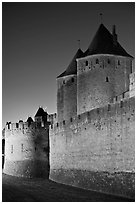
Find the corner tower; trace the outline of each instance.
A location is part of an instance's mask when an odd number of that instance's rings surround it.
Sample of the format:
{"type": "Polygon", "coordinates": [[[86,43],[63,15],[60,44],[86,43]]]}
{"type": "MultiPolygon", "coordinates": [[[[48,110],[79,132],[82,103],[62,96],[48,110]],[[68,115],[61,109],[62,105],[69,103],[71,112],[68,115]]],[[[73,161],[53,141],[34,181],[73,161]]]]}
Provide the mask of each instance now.
{"type": "Polygon", "coordinates": [[[79,48],[78,50],[73,58],[71,62],[67,68],[62,74],[57,77],[57,108],[58,122],[60,122],[64,120],[68,120],[72,117],[76,116],[77,114],[77,64],[76,59],[77,59],[83,56],[83,52],[79,48]]]}
{"type": "Polygon", "coordinates": [[[47,115],[42,108],[39,108],[35,116],[35,123],[30,116],[27,120],[27,122],[19,121],[19,123],[7,123],[6,127],[5,128],[5,160],[3,173],[11,175],[21,177],[44,177],[48,178],[49,176],[49,122],[48,122],[45,117],[45,113],[47,117],[47,115]]]}
{"type": "Polygon", "coordinates": [[[47,114],[48,116],[47,112],[44,111],[42,107],[39,107],[39,108],[36,114],[35,115],[35,121],[37,125],[41,127],[41,126],[46,127],[47,121],[47,114]]]}
{"type": "Polygon", "coordinates": [[[112,98],[121,94],[129,90],[129,74],[132,73],[132,61],[133,57],[126,52],[121,46],[117,40],[117,35],[115,30],[115,26],[113,26],[113,30],[112,35],[108,30],[102,23],[98,29],[91,43],[88,48],[84,54],[84,57],[77,59],[77,115],[82,113],[105,105],[111,102],[112,98]]]}

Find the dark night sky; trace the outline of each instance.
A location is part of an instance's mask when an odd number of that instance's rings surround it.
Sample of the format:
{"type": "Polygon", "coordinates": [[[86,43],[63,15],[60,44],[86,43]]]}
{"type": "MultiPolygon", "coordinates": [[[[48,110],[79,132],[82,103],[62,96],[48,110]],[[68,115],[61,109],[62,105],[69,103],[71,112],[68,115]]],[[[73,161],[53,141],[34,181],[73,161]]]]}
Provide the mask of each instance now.
{"type": "Polygon", "coordinates": [[[103,13],[103,23],[111,32],[113,23],[116,25],[118,40],[128,53],[134,56],[135,33],[134,28],[135,19],[134,3],[96,3],[91,2],[89,3],[45,3],[6,3],[2,3],[2,83],[2,95],[3,125],[8,121],[16,122],[20,119],[26,120],[28,116],[34,116],[39,106],[47,107],[48,114],[56,112],[56,77],[65,70],[78,48],[77,40],[81,39],[81,49],[85,52],[100,24],[99,12],[103,13]]]}

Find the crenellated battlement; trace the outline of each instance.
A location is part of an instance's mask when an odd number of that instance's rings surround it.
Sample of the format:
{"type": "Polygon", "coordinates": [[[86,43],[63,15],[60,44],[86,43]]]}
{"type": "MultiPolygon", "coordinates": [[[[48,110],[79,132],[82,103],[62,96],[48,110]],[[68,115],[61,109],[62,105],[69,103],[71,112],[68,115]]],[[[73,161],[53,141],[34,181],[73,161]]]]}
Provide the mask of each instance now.
{"type": "Polygon", "coordinates": [[[57,123],[57,113],[53,113],[55,114],[51,114],[47,115],[47,121],[51,123],[51,124],[56,123],[57,123]]]}
{"type": "Polygon", "coordinates": [[[5,156],[6,154],[4,172],[16,176],[25,176],[29,177],[39,175],[43,177],[44,174],[49,175],[49,160],[50,162],[50,179],[83,188],[91,189],[101,180],[101,185],[97,184],[103,189],[112,189],[112,193],[119,193],[120,189],[125,189],[125,196],[134,185],[133,177],[127,177],[128,181],[127,184],[123,175],[128,172],[134,172],[134,155],[135,143],[134,139],[135,113],[135,75],[133,67],[133,57],[126,52],[120,45],[117,40],[117,36],[114,25],[112,34],[101,24],[92,42],[84,53],[80,48],[73,58],[71,62],[65,71],[57,77],[57,113],[49,114],[40,106],[33,120],[30,116],[25,122],[21,120],[17,123],[8,122],[3,130],[3,136],[6,145],[5,156]],[[92,176],[94,172],[98,179],[100,174],[105,175],[103,179],[96,180],[94,176],[92,176]],[[105,179],[107,172],[109,179],[108,185],[105,179]],[[114,175],[118,174],[118,180],[114,175]],[[132,186],[129,186],[130,179],[132,186]],[[113,191],[118,187],[117,192],[113,191]],[[119,171],[122,176],[119,176],[119,171]],[[126,190],[126,184],[128,187],[126,190]]]}
{"type": "Polygon", "coordinates": [[[48,177],[49,172],[48,174],[49,156],[48,158],[49,150],[49,125],[50,123],[46,120],[46,116],[45,112],[41,109],[39,108],[35,117],[35,121],[30,117],[28,117],[27,121],[23,121],[21,120],[17,123],[7,122],[4,132],[5,146],[5,158],[6,158],[4,166],[4,173],[16,176],[31,177],[41,177],[46,176],[48,177]],[[43,111],[43,117],[42,119],[41,115],[43,111]]]}
{"type": "Polygon", "coordinates": [[[58,123],[59,122],[51,124],[50,129],[51,133],[52,131],[59,132],[70,128],[76,128],[82,124],[92,123],[93,121],[107,117],[106,118],[107,120],[108,115],[112,114],[111,115],[121,112],[122,109],[126,108],[127,104],[130,103],[129,92],[126,92],[122,94],[113,99],[111,103],[105,106],[99,108],[93,109],[92,110],[81,114],[76,116],[77,117],[72,117],[68,120],[64,120],[58,123]]]}
{"type": "MultiPolygon", "coordinates": [[[[77,59],[78,65],[77,74],[80,75],[80,74],[92,71],[94,71],[94,69],[102,69],[100,68],[104,69],[109,67],[109,69],[111,64],[111,66],[113,65],[114,70],[120,69],[125,63],[126,65],[126,62],[125,57],[121,56],[117,56],[110,54],[97,54],[93,55],[90,55],[83,58],[77,59]]],[[[133,60],[131,59],[130,59],[128,60],[133,60]]]]}
{"type": "MultiPolygon", "coordinates": [[[[113,104],[120,103],[118,104],[122,104],[122,100],[123,101],[129,98],[134,96],[134,94],[131,95],[131,90],[133,93],[133,90],[131,86],[130,86],[128,91],[124,92],[121,94],[109,99],[110,103],[107,105],[106,106],[94,109],[91,110],[81,114],[74,117],[69,118],[69,120],[65,120],[58,122],[57,118],[57,114],[56,113],[48,115],[48,121],[52,122],[51,123],[50,129],[54,129],[54,128],[58,129],[62,128],[61,129],[69,124],[73,124],[73,122],[75,126],[75,122],[79,121],[81,117],[82,119],[84,115],[88,115],[88,117],[91,113],[95,113],[94,114],[100,110],[100,111],[104,109],[105,112],[105,108],[107,111],[107,108],[105,107],[107,107],[111,108],[113,104]]],[[[129,77],[130,77],[130,84],[133,86],[135,82],[135,73],[131,73],[129,77]]]]}
{"type": "Polygon", "coordinates": [[[13,134],[14,130],[15,132],[19,131],[17,132],[23,132],[29,130],[27,131],[35,130],[41,128],[45,128],[44,123],[42,122],[38,124],[37,122],[31,122],[31,124],[28,122],[21,122],[15,123],[7,122],[5,129],[6,133],[7,132],[11,131],[13,134]]]}
{"type": "Polygon", "coordinates": [[[125,91],[127,92],[124,92],[121,94],[117,96],[116,96],[112,99],[112,103],[116,103],[126,99],[129,98],[130,95],[129,91],[125,91]]]}

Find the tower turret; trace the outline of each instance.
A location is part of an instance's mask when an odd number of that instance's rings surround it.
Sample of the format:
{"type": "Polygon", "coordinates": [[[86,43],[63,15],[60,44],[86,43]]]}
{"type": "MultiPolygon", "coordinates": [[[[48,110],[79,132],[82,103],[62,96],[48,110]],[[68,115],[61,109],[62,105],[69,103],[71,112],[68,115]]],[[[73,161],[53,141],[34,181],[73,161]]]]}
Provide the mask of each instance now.
{"type": "Polygon", "coordinates": [[[78,49],[78,50],[67,68],[64,72],[57,77],[57,108],[58,122],[65,120],[69,120],[71,117],[75,117],[77,114],[77,64],[76,59],[82,57],[83,55],[83,53],[81,49],[78,49]]]}
{"type": "Polygon", "coordinates": [[[28,126],[30,126],[33,121],[34,120],[30,117],[28,117],[27,122],[28,122],[28,126]]]}
{"type": "Polygon", "coordinates": [[[131,72],[132,60],[132,56],[127,53],[122,47],[117,40],[117,36],[115,30],[115,26],[113,26],[113,33],[111,34],[105,26],[101,24],[88,48],[84,54],[84,57],[77,59],[77,113],[80,114],[86,111],[99,107],[103,106],[106,104],[110,103],[112,98],[121,94],[129,90],[129,75],[131,72]]]}
{"type": "Polygon", "coordinates": [[[14,123],[16,124],[11,123],[7,123],[5,130],[5,157],[4,168],[3,172],[7,174],[22,177],[47,177],[48,179],[49,173],[49,122],[47,122],[47,113],[41,108],[39,108],[35,116],[35,123],[31,117],[28,117],[27,122],[19,121],[19,123],[14,123]]]}
{"type": "Polygon", "coordinates": [[[44,111],[42,107],[39,107],[39,108],[35,116],[35,122],[36,122],[38,126],[44,125],[45,126],[47,122],[47,112],[44,111]]]}

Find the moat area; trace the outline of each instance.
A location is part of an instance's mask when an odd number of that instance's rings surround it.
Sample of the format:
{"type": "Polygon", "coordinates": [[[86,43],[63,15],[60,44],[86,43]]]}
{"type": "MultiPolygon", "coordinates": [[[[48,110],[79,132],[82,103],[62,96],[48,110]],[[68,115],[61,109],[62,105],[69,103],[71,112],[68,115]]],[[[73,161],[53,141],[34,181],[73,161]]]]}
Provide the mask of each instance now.
{"type": "Polygon", "coordinates": [[[126,202],[135,201],[130,199],[116,196],[114,195],[104,194],[99,192],[91,191],[86,190],[57,183],[53,181],[45,179],[36,179],[20,178],[7,175],[3,174],[2,177],[2,201],[5,202],[73,202],[122,202],[126,202]]]}

